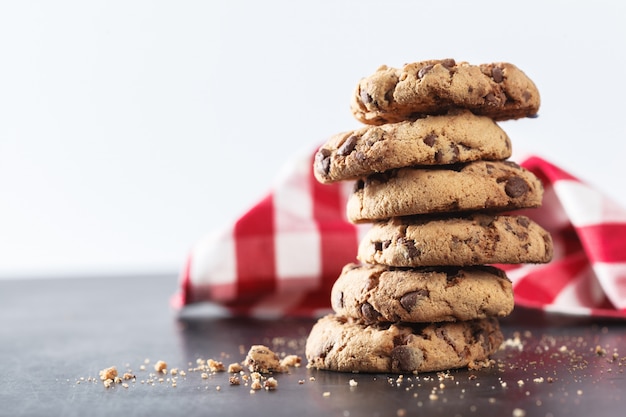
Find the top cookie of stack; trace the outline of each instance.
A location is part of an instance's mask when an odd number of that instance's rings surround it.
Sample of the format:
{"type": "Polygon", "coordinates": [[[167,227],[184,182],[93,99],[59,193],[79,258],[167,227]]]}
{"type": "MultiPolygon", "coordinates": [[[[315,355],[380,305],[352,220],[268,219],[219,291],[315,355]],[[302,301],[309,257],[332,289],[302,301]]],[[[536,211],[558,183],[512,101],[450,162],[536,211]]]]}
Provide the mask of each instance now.
{"type": "Polygon", "coordinates": [[[396,122],[430,114],[439,114],[453,108],[463,108],[471,110],[475,114],[487,116],[495,120],[515,119],[534,115],[539,111],[540,97],[535,84],[517,67],[509,63],[498,63],[471,65],[465,62],[456,63],[453,59],[443,59],[407,64],[401,69],[389,68],[383,65],[372,76],[362,79],[358,85],[352,100],[352,111],[356,118],[363,123],[377,125],[396,122]]]}

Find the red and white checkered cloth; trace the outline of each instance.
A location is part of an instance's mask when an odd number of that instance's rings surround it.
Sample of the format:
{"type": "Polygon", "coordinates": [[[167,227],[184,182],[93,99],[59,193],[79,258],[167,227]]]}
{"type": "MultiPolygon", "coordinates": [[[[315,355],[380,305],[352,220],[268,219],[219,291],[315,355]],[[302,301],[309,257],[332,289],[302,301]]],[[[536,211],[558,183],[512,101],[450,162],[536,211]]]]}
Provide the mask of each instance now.
{"type": "MultiPolygon", "coordinates": [[[[180,292],[173,298],[179,307],[201,302],[219,303],[235,314],[262,317],[307,316],[317,317],[330,312],[330,291],[344,264],[356,261],[358,243],[369,225],[353,225],[346,220],[346,202],[353,185],[351,181],[328,185],[319,184],[313,175],[313,151],[294,158],[265,197],[227,228],[208,235],[193,247],[180,277],[180,292]]],[[[530,156],[516,161],[540,177],[545,187],[544,200],[541,208],[520,211],[536,221],[552,234],[554,245],[554,259],[549,264],[531,265],[501,265],[513,283],[516,305],[566,314],[626,318],[626,211],[597,190],[540,157],[530,156]]]]}

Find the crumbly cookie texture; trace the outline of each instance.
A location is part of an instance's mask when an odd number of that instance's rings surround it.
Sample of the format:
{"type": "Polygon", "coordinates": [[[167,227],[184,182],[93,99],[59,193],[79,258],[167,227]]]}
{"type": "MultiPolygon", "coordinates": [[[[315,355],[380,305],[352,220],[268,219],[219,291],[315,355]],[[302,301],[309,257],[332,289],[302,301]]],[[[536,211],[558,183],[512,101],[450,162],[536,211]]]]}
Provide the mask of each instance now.
{"type": "Polygon", "coordinates": [[[251,372],[265,373],[276,372],[287,372],[288,369],[286,365],[282,363],[278,355],[266,346],[262,345],[252,345],[243,362],[251,372]]]}
{"type": "Polygon", "coordinates": [[[504,160],[511,156],[511,142],[504,130],[488,117],[477,116],[466,110],[463,110],[440,116],[430,116],[412,121],[407,121],[379,126],[371,126],[333,136],[316,152],[314,166],[314,173],[317,180],[323,183],[354,179],[395,168],[399,168],[417,165],[432,165],[449,164],[479,160],[504,160]]]}
{"type": "Polygon", "coordinates": [[[502,211],[515,209],[540,207],[543,196],[543,186],[539,179],[531,172],[510,161],[477,161],[464,164],[433,168],[403,168],[369,176],[356,181],[354,191],[347,202],[347,217],[353,224],[388,219],[392,217],[424,214],[483,210],[502,211]]]}
{"type": "Polygon", "coordinates": [[[540,105],[540,96],[537,88],[531,79],[522,71],[513,64],[503,62],[475,65],[450,59],[424,61],[407,64],[398,69],[385,66],[381,66],[375,73],[362,79],[358,84],[352,97],[351,110],[356,119],[364,123],[377,125],[397,122],[429,114],[442,114],[452,108],[464,108],[496,120],[514,119],[536,115],[540,105]]]}
{"type": "Polygon", "coordinates": [[[337,315],[355,318],[366,323],[387,322],[410,322],[414,323],[471,320],[489,317],[504,317],[512,312],[514,304],[512,284],[503,271],[494,267],[482,266],[461,268],[455,267],[442,267],[405,269],[371,264],[349,264],[344,267],[331,292],[331,305],[337,315]]]}
{"type": "Polygon", "coordinates": [[[358,256],[359,261],[402,267],[412,267],[446,265],[461,266],[491,264],[548,263],[553,257],[553,246],[550,234],[540,226],[526,216],[518,215],[497,215],[476,213],[462,217],[439,217],[421,216],[394,218],[385,222],[376,222],[359,243],[358,256]]]}
{"type": "Polygon", "coordinates": [[[309,368],[313,368],[345,372],[362,372],[406,374],[444,370],[465,367],[473,363],[485,360],[496,351],[504,339],[497,320],[493,318],[470,321],[427,324],[387,323],[367,325],[352,319],[336,315],[328,315],[318,320],[314,325],[308,338],[305,350],[309,368]]]}

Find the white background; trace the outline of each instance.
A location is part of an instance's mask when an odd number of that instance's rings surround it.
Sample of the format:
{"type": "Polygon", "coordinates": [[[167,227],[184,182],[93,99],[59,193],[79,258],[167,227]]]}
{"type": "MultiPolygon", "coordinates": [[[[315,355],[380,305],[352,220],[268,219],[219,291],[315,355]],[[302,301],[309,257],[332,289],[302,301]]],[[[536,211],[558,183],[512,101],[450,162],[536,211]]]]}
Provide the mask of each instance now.
{"type": "Polygon", "coordinates": [[[382,64],[397,66],[413,61],[449,57],[474,63],[506,61],[516,64],[534,80],[543,95],[539,118],[502,122],[516,149],[536,153],[602,190],[626,207],[626,190],[624,186],[626,67],[626,2],[613,1],[356,1],[326,0],[308,1],[14,1],[0,1],[0,278],[154,273],[177,274],[191,245],[204,234],[228,224],[268,190],[283,164],[295,154],[313,149],[330,135],[359,126],[349,111],[350,94],[358,81],[382,64]]]}

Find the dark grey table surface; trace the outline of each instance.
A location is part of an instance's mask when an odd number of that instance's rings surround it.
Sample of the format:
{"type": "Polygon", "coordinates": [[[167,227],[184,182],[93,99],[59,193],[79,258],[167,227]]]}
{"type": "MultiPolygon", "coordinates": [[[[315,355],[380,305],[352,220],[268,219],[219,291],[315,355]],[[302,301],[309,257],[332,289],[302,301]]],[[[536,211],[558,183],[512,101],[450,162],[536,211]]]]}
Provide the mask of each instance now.
{"type": "Polygon", "coordinates": [[[279,353],[303,355],[304,343],[313,321],[308,319],[257,320],[225,317],[209,306],[191,310],[181,316],[169,308],[169,298],[176,290],[176,278],[169,276],[145,277],[0,281],[0,416],[192,416],[196,415],[317,416],[401,416],[405,415],[486,416],[622,416],[626,414],[626,321],[604,321],[548,315],[518,308],[512,316],[502,320],[503,331],[509,343],[518,335],[520,343],[510,343],[494,356],[495,364],[492,368],[405,376],[333,373],[308,369],[304,365],[287,373],[273,375],[278,382],[276,390],[251,392],[250,385],[230,385],[228,372],[203,374],[195,369],[199,360],[215,359],[227,364],[242,361],[251,344],[264,344],[279,353]],[[98,378],[98,371],[114,365],[120,372],[131,371],[137,378],[107,389],[98,378]],[[159,360],[186,372],[185,376],[155,375],[154,364],[159,360]]]}

